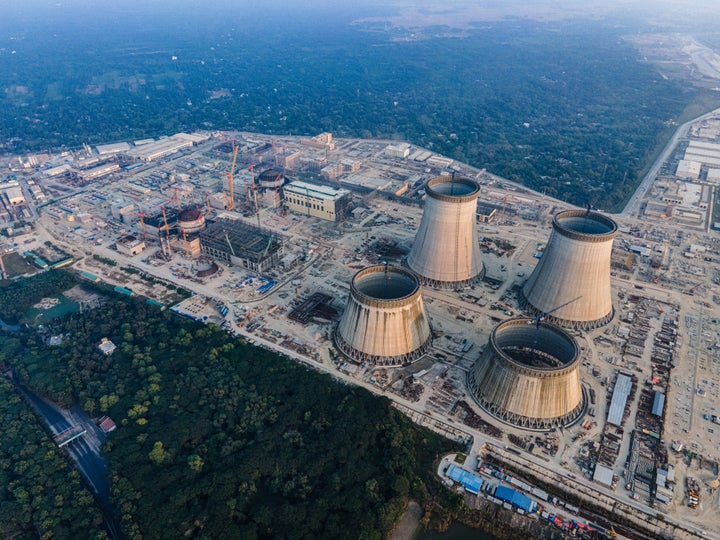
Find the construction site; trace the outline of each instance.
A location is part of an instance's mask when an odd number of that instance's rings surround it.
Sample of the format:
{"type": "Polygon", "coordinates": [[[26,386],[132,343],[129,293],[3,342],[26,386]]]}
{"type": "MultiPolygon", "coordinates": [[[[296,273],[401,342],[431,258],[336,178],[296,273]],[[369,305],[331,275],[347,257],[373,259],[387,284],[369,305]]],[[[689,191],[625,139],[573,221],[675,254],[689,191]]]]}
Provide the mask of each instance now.
{"type": "Polygon", "coordinates": [[[718,233],[661,221],[575,208],[472,167],[410,145],[401,151],[385,141],[337,139],[326,133],[311,138],[275,137],[244,133],[216,133],[199,136],[161,156],[123,157],[124,166],[81,187],[38,170],[36,180],[51,200],[26,236],[28,252],[48,241],[73,257],[75,269],[171,307],[167,291],[178,287],[196,294],[172,307],[177,313],[223,327],[251,343],[283,353],[333,376],[384,395],[417,422],[467,444],[471,453],[493,444],[501,455],[587,485],[608,498],[668,524],[681,523],[704,534],[677,532],[676,538],[720,537],[718,474],[720,427],[717,399],[720,388],[718,233]]]}

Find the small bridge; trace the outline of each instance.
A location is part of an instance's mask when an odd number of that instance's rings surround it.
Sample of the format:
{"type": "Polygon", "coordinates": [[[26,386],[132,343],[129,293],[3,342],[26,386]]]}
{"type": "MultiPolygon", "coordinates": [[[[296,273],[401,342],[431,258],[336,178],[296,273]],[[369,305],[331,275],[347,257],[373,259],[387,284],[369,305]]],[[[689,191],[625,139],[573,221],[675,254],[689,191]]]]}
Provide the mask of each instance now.
{"type": "Polygon", "coordinates": [[[56,443],[58,447],[62,447],[66,445],[72,441],[82,436],[86,433],[86,429],[81,426],[77,425],[69,428],[54,436],[53,438],[56,443]]]}

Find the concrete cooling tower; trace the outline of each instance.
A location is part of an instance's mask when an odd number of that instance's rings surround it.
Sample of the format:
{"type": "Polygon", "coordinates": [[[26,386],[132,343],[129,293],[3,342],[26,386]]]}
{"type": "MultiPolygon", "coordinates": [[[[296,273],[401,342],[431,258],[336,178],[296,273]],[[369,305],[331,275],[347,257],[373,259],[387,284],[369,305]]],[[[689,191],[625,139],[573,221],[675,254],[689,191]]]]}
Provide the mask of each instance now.
{"type": "Polygon", "coordinates": [[[612,219],[598,213],[584,210],[569,210],[558,213],[553,219],[553,229],[542,257],[524,286],[523,291],[528,310],[536,314],[547,314],[546,320],[573,329],[592,329],[608,323],[614,316],[611,294],[610,269],[613,240],[617,233],[617,225],[612,219]]]}
{"type": "Polygon", "coordinates": [[[538,323],[528,319],[517,318],[502,322],[493,329],[486,349],[468,376],[469,387],[477,402],[486,410],[504,422],[528,429],[547,430],[573,423],[582,414],[585,405],[580,380],[579,348],[573,338],[559,327],[543,322],[538,323]]]}
{"type": "Polygon", "coordinates": [[[475,225],[479,185],[470,179],[447,176],[439,176],[429,181],[426,186],[426,202],[421,222],[412,247],[407,259],[407,264],[412,271],[416,273],[422,283],[434,288],[454,288],[466,286],[476,279],[483,279],[484,269],[478,243],[477,230],[475,225]]]}
{"type": "Polygon", "coordinates": [[[366,362],[383,366],[397,366],[409,363],[421,356],[431,344],[431,331],[424,308],[419,283],[412,273],[402,268],[385,265],[378,265],[363,269],[353,277],[346,309],[335,332],[335,341],[338,347],[345,355],[358,362],[366,362]]]}

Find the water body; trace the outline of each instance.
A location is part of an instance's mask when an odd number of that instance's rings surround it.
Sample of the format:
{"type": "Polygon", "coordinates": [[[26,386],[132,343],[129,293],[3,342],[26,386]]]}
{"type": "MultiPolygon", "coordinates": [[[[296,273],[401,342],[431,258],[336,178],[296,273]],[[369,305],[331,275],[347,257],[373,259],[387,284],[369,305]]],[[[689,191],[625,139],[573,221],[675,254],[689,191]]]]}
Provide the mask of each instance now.
{"type": "Polygon", "coordinates": [[[10,331],[18,331],[20,327],[18,326],[20,325],[10,325],[6,323],[1,319],[0,320],[0,328],[10,331]]]}
{"type": "Polygon", "coordinates": [[[443,533],[433,533],[429,532],[423,533],[418,537],[418,540],[494,540],[493,537],[477,529],[469,527],[457,522],[453,522],[447,531],[443,533]]]}

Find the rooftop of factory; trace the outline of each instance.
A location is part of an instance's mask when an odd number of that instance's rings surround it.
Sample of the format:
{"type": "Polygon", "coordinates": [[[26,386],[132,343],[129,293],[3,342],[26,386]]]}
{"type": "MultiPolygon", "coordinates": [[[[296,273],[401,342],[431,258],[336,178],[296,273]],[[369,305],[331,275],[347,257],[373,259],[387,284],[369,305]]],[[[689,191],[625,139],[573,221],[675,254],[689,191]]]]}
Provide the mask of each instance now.
{"type": "Polygon", "coordinates": [[[632,387],[632,378],[625,374],[619,374],[616,381],[609,409],[607,422],[617,426],[621,426],[626,403],[627,399],[630,394],[632,387]]]}
{"type": "Polygon", "coordinates": [[[285,191],[318,199],[332,200],[336,200],[351,193],[348,190],[316,185],[300,181],[295,181],[285,186],[285,191]]]}

